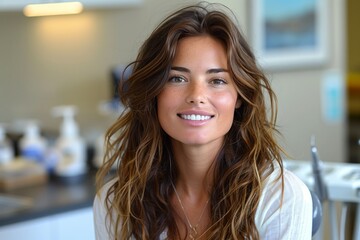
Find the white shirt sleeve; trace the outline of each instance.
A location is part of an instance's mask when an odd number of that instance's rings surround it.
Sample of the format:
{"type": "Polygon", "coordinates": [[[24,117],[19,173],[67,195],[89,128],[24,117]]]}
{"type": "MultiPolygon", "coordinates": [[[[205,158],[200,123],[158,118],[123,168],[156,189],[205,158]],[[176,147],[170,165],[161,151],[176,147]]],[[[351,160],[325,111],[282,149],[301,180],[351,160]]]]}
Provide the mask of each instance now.
{"type": "Polygon", "coordinates": [[[114,239],[113,233],[113,229],[110,225],[110,216],[108,215],[107,214],[105,202],[106,194],[113,182],[114,181],[110,181],[101,188],[100,191],[95,197],[93,205],[94,220],[95,234],[96,240],[109,240],[114,239]]]}
{"type": "Polygon", "coordinates": [[[260,239],[265,240],[310,240],[312,231],[312,200],[309,189],[307,187],[300,179],[288,170],[284,169],[284,195],[281,203],[281,178],[276,181],[279,171],[277,167],[274,172],[269,176],[265,183],[263,191],[255,217],[255,221],[260,235],[260,239]]]}

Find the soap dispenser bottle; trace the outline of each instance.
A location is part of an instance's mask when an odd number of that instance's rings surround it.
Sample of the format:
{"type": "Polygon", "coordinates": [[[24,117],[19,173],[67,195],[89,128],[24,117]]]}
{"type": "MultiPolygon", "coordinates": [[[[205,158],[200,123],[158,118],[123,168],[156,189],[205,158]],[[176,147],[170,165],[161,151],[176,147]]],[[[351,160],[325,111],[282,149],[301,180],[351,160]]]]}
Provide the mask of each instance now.
{"type": "Polygon", "coordinates": [[[24,123],[25,127],[24,136],[20,139],[19,146],[20,150],[20,154],[23,158],[43,164],[44,162],[44,158],[46,150],[46,139],[41,136],[40,131],[38,124],[34,121],[29,121],[24,123]]]}
{"type": "Polygon", "coordinates": [[[84,175],[87,171],[85,151],[86,151],[84,141],[80,138],[79,133],[79,129],[77,124],[75,120],[76,108],[73,106],[57,106],[59,107],[54,107],[52,112],[55,117],[62,117],[63,119],[60,128],[60,135],[56,142],[55,148],[59,154],[59,158],[54,168],[54,174],[59,177],[78,177],[84,175]]]}
{"type": "Polygon", "coordinates": [[[6,135],[5,126],[0,124],[0,165],[5,164],[11,162],[12,159],[13,161],[14,155],[14,150],[13,150],[11,142],[7,139],[6,135]]]}

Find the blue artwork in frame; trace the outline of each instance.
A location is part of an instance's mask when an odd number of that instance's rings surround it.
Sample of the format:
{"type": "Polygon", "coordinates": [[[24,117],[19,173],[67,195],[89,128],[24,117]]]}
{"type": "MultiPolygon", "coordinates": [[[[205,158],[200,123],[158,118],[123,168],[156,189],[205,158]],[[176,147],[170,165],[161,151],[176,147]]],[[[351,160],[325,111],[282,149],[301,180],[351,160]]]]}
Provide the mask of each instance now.
{"type": "Polygon", "coordinates": [[[253,0],[252,36],[255,52],[258,57],[260,64],[265,68],[282,68],[312,66],[315,64],[321,64],[325,62],[327,56],[326,25],[327,9],[326,0],[303,0],[299,1],[293,0],[253,0]]]}

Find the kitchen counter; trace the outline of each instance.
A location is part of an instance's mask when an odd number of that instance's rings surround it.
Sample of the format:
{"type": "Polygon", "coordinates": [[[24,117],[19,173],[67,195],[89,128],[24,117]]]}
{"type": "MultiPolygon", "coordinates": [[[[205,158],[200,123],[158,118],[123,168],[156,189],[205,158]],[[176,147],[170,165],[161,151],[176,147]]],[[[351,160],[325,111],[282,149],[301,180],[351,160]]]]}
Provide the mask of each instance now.
{"type": "Polygon", "coordinates": [[[30,198],[32,201],[31,207],[6,215],[0,215],[0,227],[11,224],[43,217],[65,212],[72,211],[92,206],[96,191],[95,184],[95,170],[91,170],[84,178],[66,182],[50,178],[48,182],[45,184],[34,186],[8,191],[0,191],[0,194],[3,194],[30,198]]]}

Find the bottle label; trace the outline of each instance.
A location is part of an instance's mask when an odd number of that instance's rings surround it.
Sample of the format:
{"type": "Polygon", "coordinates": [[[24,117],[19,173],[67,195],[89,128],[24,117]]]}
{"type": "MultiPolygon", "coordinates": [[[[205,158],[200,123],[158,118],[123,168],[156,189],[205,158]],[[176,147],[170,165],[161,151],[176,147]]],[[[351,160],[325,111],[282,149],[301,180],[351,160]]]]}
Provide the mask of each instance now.
{"type": "Polygon", "coordinates": [[[39,162],[43,161],[43,151],[39,150],[41,149],[32,148],[28,148],[23,150],[22,150],[21,154],[24,158],[32,160],[39,162]]]}

